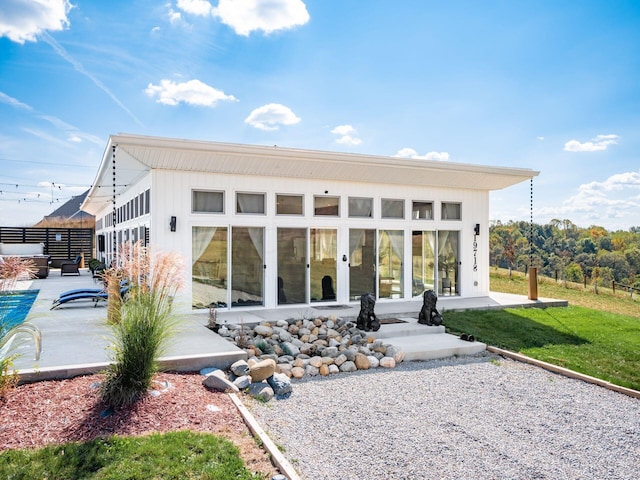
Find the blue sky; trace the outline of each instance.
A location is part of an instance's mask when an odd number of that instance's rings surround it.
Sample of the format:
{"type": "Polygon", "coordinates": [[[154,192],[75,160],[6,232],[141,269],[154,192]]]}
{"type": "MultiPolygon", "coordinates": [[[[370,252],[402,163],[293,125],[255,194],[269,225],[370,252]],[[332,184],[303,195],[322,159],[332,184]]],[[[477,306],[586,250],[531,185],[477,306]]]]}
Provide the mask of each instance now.
{"type": "MultiPolygon", "coordinates": [[[[440,161],[529,168],[542,172],[534,181],[534,221],[544,223],[554,218],[571,220],[579,226],[600,225],[612,230],[640,225],[640,4],[635,1],[554,1],[303,0],[92,0],[1,0],[0,21],[0,226],[30,226],[73,196],[86,190],[94,179],[109,135],[121,132],[157,136],[394,156],[418,156],[440,161]]],[[[529,183],[491,193],[491,220],[529,220],[529,183]]]]}

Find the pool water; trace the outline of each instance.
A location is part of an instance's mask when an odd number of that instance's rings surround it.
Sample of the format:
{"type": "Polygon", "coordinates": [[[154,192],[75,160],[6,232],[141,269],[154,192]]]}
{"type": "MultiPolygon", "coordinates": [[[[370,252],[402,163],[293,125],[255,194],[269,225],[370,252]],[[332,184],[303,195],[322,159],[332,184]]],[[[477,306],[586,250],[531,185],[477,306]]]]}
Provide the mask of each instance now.
{"type": "Polygon", "coordinates": [[[22,291],[16,291],[0,292],[0,337],[8,330],[23,322],[26,318],[38,294],[39,290],[24,290],[22,291]]]}

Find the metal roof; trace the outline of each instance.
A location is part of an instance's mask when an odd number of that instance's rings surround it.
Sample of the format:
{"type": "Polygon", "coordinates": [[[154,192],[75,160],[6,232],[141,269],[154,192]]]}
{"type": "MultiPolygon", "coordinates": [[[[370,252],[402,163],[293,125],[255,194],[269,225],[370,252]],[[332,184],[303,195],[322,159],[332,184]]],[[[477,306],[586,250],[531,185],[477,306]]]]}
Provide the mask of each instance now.
{"type": "Polygon", "coordinates": [[[95,180],[81,208],[95,215],[113,200],[114,188],[113,155],[115,150],[115,195],[119,194],[151,170],[158,169],[195,172],[294,178],[379,184],[388,184],[480,190],[488,191],[501,189],[535,177],[540,173],[529,169],[484,166],[451,162],[286,148],[275,146],[259,146],[176,139],[125,134],[111,135],[95,180]]]}

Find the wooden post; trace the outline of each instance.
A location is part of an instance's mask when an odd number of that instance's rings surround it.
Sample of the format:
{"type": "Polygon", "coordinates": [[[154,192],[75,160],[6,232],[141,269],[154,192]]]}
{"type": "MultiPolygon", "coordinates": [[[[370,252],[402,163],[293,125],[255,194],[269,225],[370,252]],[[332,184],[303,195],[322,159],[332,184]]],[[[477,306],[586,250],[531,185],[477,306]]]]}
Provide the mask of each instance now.
{"type": "Polygon", "coordinates": [[[615,294],[615,281],[612,281],[612,292],[614,296],[615,294]]]}
{"type": "Polygon", "coordinates": [[[528,300],[538,300],[537,272],[537,267],[529,267],[529,281],[528,300]]]}

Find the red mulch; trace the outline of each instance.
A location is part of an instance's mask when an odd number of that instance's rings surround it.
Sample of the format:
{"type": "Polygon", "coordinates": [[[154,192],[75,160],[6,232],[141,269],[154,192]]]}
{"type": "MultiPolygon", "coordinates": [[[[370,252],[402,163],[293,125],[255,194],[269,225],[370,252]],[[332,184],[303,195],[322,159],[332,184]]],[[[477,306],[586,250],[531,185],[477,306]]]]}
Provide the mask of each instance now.
{"type": "Polygon", "coordinates": [[[103,377],[94,375],[56,381],[47,381],[22,385],[11,391],[0,405],[0,451],[19,448],[33,448],[72,441],[84,441],[113,435],[132,436],[179,430],[188,430],[218,434],[231,440],[237,445],[248,469],[271,476],[277,473],[264,451],[257,446],[236,408],[226,394],[209,390],[202,385],[202,376],[198,374],[161,373],[155,377],[154,390],[158,395],[149,394],[132,407],[117,410],[111,415],[103,418],[100,414],[106,410],[106,406],[100,403],[98,396],[98,386],[103,377]]]}

